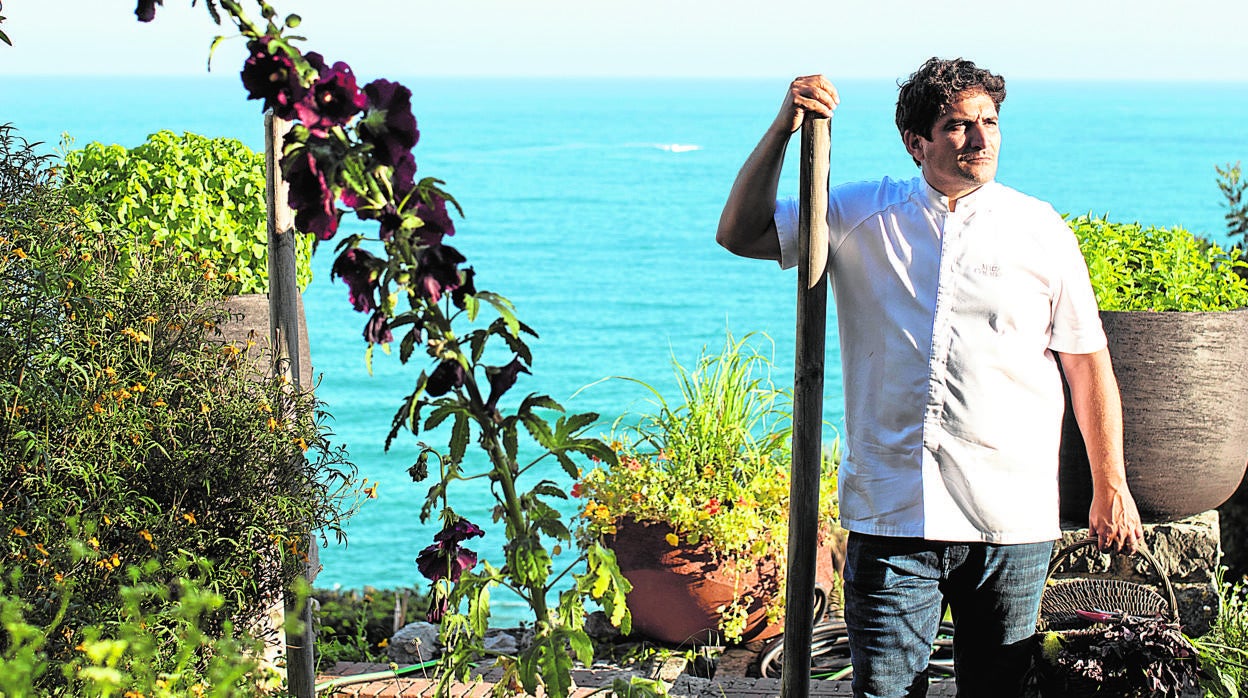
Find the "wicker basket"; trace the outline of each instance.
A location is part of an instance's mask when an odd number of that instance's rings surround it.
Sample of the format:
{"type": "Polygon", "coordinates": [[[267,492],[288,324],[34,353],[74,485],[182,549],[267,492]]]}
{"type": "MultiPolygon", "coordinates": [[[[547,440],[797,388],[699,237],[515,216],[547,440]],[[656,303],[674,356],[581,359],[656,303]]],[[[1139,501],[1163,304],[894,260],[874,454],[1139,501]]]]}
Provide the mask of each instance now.
{"type": "Polygon", "coordinates": [[[1043,634],[1054,632],[1061,634],[1068,644],[1076,646],[1102,632],[1108,626],[1092,622],[1078,615],[1075,611],[1102,611],[1134,616],[1161,617],[1177,628],[1179,624],[1178,606],[1171,582],[1154,557],[1144,548],[1139,548],[1136,553],[1145,559],[1156,573],[1164,595],[1148,585],[1116,579],[1084,579],[1054,580],[1051,575],[1074,552],[1096,544],[1092,539],[1066,546],[1054,556],[1048,570],[1049,578],[1042,596],[1036,635],[1036,670],[1037,686],[1046,698],[1096,696],[1104,695],[1099,684],[1083,677],[1066,675],[1045,661],[1040,645],[1043,634]]]}
{"type": "Polygon", "coordinates": [[[1094,540],[1086,540],[1065,547],[1054,556],[1048,570],[1049,580],[1043,593],[1037,626],[1038,631],[1067,631],[1087,628],[1090,623],[1076,614],[1077,610],[1099,610],[1141,616],[1163,616],[1177,625],[1179,621],[1177,601],[1170,581],[1153,556],[1141,546],[1136,553],[1145,559],[1156,573],[1165,596],[1147,585],[1116,579],[1090,579],[1052,580],[1053,573],[1070,555],[1086,547],[1096,545],[1094,540]]]}

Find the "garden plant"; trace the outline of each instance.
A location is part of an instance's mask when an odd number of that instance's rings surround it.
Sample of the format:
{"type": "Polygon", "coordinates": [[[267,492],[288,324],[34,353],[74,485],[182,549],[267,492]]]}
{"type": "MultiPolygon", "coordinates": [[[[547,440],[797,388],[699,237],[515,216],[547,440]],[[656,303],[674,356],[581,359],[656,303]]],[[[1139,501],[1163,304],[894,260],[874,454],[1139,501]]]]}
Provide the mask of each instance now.
{"type": "MultiPolygon", "coordinates": [[[[367,316],[363,331],[370,366],[374,346],[390,347],[399,329],[398,359],[405,364],[424,354],[424,366],[396,414],[386,447],[403,431],[435,434],[446,441],[442,449],[424,443],[410,473],[418,482],[436,472],[421,518],[439,514],[444,528],[418,558],[419,570],[434,582],[430,619],[442,621],[446,653],[443,689],[482,656],[491,588],[501,584],[516,592],[533,611],[533,642],[516,656],[497,658],[511,676],[529,692],[541,685],[550,696],[567,695],[572,657],[588,663],[593,647],[583,628],[587,599],[598,603],[627,632],[626,581],[619,575],[610,551],[593,541],[576,539],[557,506],[567,495],[557,480],[579,476],[578,456],[613,461],[616,455],[602,441],[584,435],[598,415],[568,414],[550,397],[532,393],[518,400],[503,399],[533,362],[526,338],[536,336],[503,296],[480,289],[463,255],[447,241],[456,232],[451,214],[459,207],[436,178],[417,179],[413,149],[419,137],[408,88],[383,78],[360,86],[348,64],[298,49],[286,31],[300,24],[297,15],[281,17],[270,4],[258,1],[262,21],[254,23],[235,0],[207,0],[206,7],[218,22],[227,15],[248,43],[248,55],[241,73],[244,88],[278,118],[294,122],[282,146],[282,168],[297,229],[324,241],[337,235],[343,206],[376,226],[376,236],[348,235],[338,243],[332,274],[348,283],[351,306],[367,316]],[[484,531],[455,512],[449,502],[458,481],[487,483],[497,502],[494,514],[505,530],[501,567],[486,563],[476,572],[477,555],[462,545],[484,531]],[[553,560],[565,546],[583,545],[582,554],[558,573],[553,560]],[[470,456],[468,446],[475,441],[482,450],[470,456]]],[[[140,0],[136,12],[141,21],[154,19],[157,0],[140,0]]]]}
{"type": "MultiPolygon", "coordinates": [[[[96,204],[116,229],[130,231],[129,242],[120,246],[124,259],[146,254],[152,245],[190,253],[211,261],[230,294],[263,293],[268,291],[267,233],[264,197],[266,182],[263,156],[232,138],[212,138],[192,133],[178,135],[164,129],[150,135],[145,142],[131,149],[115,144],[92,143],[64,154],[64,173],[72,205],[96,204]]],[[[296,238],[297,252],[296,279],[301,291],[310,283],[313,239],[307,235],[296,238]]]]}
{"type": "MultiPolygon", "coordinates": [[[[133,615],[123,589],[150,584],[174,594],[165,604],[181,603],[191,592],[213,595],[190,621],[217,639],[251,626],[282,596],[304,564],[312,531],[333,536],[355,501],[354,469],[332,445],[314,396],[297,392],[248,357],[248,347],[221,342],[215,330],[226,318],[220,304],[228,285],[211,260],[159,245],[127,250],[129,234],[115,230],[79,191],[70,195],[48,160],[5,126],[0,129],[0,280],[6,291],[0,299],[0,554],[8,594],[20,600],[21,623],[42,629],[40,652],[52,666],[73,666],[84,642],[115,638],[133,615]],[[178,592],[183,579],[196,585],[178,592]]],[[[189,670],[179,658],[191,640],[175,623],[149,629],[164,638],[150,653],[117,657],[115,671],[170,675],[205,670],[212,656],[197,651],[189,670]]],[[[40,693],[77,692],[81,677],[42,672],[40,693]]],[[[170,611],[154,601],[141,609],[147,619],[165,617],[170,611]]]]}
{"type": "Polygon", "coordinates": [[[1227,252],[1217,245],[1201,239],[1181,227],[1144,226],[1138,223],[1114,223],[1105,218],[1085,215],[1067,219],[1077,238],[1086,261],[1099,308],[1104,311],[1199,311],[1230,310],[1248,306],[1248,283],[1236,273],[1237,269],[1248,268],[1248,263],[1242,261],[1238,249],[1227,252]]]}
{"type": "MultiPolygon", "coordinates": [[[[764,560],[774,560],[781,571],[785,570],[790,488],[791,394],[770,382],[771,361],[765,335],[750,335],[738,340],[729,335],[718,353],[702,352],[691,370],[672,359],[680,398],[672,402],[650,384],[628,377],[651,392],[653,411],[642,415],[623,415],[616,423],[611,442],[618,454],[616,463],[604,463],[586,472],[573,491],[585,501],[583,515],[595,535],[613,535],[622,521],[661,523],[673,529],[665,538],[671,547],[709,542],[723,566],[742,576],[764,560]]],[[[729,606],[722,611],[720,630],[728,641],[738,641],[745,629],[747,608],[754,600],[743,587],[729,606]]],[[[836,468],[838,459],[835,444],[823,463],[820,521],[837,520],[836,468]]],[[[768,601],[769,614],[775,621],[783,611],[783,596],[779,593],[768,601]]],[[[785,587],[780,577],[777,592],[785,587]]]]}

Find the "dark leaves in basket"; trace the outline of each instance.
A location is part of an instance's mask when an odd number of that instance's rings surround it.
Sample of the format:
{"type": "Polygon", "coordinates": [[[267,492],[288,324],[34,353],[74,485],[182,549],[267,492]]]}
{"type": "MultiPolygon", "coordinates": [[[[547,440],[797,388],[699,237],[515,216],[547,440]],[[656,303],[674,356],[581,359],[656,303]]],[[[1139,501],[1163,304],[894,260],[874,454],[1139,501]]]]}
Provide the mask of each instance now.
{"type": "Polygon", "coordinates": [[[1042,638],[1044,673],[1051,687],[1075,691],[1066,695],[1082,694],[1078,689],[1095,687],[1097,695],[1120,696],[1124,698],[1162,696],[1177,698],[1185,688],[1198,685],[1199,663],[1195,649],[1176,627],[1164,618],[1122,615],[1101,626],[1073,632],[1048,632],[1042,638]]]}

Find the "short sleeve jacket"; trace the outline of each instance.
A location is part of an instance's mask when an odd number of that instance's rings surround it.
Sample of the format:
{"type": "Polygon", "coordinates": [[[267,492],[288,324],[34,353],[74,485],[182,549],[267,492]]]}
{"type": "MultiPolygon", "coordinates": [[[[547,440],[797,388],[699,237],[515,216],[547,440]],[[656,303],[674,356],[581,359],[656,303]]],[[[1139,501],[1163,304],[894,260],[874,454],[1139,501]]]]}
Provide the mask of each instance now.
{"type": "MultiPolygon", "coordinates": [[[[1086,268],[1073,233],[1051,206],[993,181],[959,200],[951,212],[945,197],[919,177],[912,180],[853,183],[831,189],[829,199],[829,265],[840,338],[847,432],[839,483],[842,525],[850,530],[874,535],[920,537],[933,540],[1023,543],[1055,539],[1059,534],[1057,466],[1064,398],[1054,353],[1092,353],[1107,346],[1086,268]]],[[[778,201],[776,216],[785,267],[797,263],[797,206],[793,200],[778,201]]]]}

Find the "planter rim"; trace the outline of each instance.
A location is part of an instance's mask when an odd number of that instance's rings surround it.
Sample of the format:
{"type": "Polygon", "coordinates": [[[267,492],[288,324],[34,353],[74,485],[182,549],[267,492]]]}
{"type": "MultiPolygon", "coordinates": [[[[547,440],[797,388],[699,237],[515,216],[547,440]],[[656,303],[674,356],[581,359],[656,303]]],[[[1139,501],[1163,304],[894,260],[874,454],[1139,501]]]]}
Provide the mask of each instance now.
{"type": "Polygon", "coordinates": [[[1156,316],[1179,315],[1214,315],[1243,314],[1248,310],[1248,306],[1223,310],[1160,310],[1099,310],[1098,312],[1103,315],[1139,315],[1156,316]]]}

